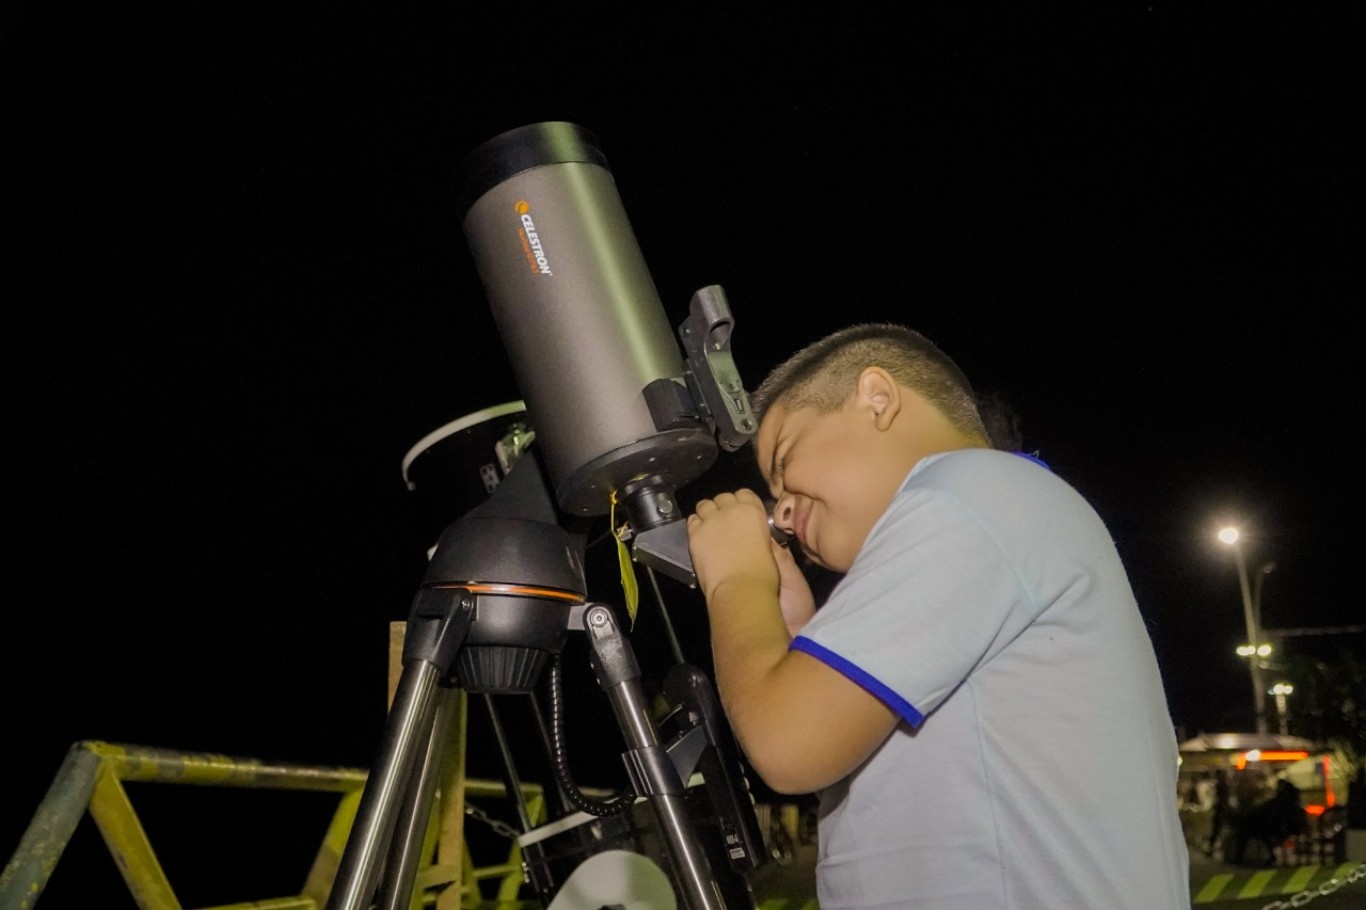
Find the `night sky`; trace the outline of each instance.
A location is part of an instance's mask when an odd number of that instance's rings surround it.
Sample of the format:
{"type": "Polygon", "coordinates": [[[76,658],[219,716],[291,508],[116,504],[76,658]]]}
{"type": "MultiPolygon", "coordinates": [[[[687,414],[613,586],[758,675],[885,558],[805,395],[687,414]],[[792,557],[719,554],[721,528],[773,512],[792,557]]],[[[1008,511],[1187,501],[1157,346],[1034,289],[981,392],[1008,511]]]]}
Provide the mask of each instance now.
{"type": "MultiPolygon", "coordinates": [[[[1245,639],[1235,564],[1213,535],[1223,521],[1242,522],[1249,569],[1275,562],[1262,594],[1265,627],[1308,629],[1360,623],[1359,359],[1360,159],[1346,83],[1357,59],[1334,46],[1344,24],[1296,5],[1228,6],[1192,19],[1164,4],[1122,4],[1104,19],[963,18],[950,22],[811,12],[800,16],[561,10],[541,4],[471,15],[464,6],[274,5],[265,13],[228,4],[106,5],[18,2],[0,12],[0,298],[5,302],[5,590],[0,626],[9,792],[0,809],[0,859],[7,860],[72,742],[95,740],[328,765],[369,767],[385,716],[388,623],[406,618],[431,543],[399,466],[415,442],[447,422],[521,397],[460,225],[449,184],[461,156],[502,131],[541,121],[573,121],[597,134],[671,326],[683,321],[694,289],[721,284],[734,314],[733,356],[748,386],[802,344],[853,321],[900,320],[939,341],[982,390],[1001,393],[1020,415],[1025,443],[1089,498],[1113,532],[1153,638],[1179,734],[1251,728],[1248,673],[1233,649],[1245,639]]],[[[239,846],[173,837],[166,864],[186,906],[296,891],[305,869],[244,860],[223,880],[210,871],[239,846]]],[[[578,662],[582,688],[569,722],[600,731],[583,749],[582,782],[620,784],[615,754],[596,760],[610,714],[578,662]]],[[[66,866],[80,864],[93,894],[122,893],[87,821],[42,904],[77,900],[66,866]]],[[[687,660],[707,666],[705,614],[697,593],[666,577],[660,585],[687,660]]],[[[633,639],[651,673],[667,668],[663,626],[642,572],[642,611],[633,639]]],[[[621,604],[610,540],[589,546],[591,598],[621,604]]],[[[692,493],[746,466],[727,454],[692,493]]],[[[257,833],[253,847],[285,836],[277,823],[257,833]]],[[[576,641],[565,659],[587,663],[576,641]]]]}

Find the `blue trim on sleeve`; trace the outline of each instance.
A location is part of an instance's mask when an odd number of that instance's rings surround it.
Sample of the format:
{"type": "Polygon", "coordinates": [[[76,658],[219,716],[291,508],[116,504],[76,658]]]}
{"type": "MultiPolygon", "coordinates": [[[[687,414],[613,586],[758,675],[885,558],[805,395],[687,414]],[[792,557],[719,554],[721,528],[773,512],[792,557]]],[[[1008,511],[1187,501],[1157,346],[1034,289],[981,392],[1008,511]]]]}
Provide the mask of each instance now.
{"type": "Polygon", "coordinates": [[[798,636],[790,642],[789,650],[801,651],[826,664],[852,680],[889,706],[900,716],[914,727],[918,727],[924,718],[912,705],[894,691],[853,663],[826,648],[803,636],[798,636]]]}
{"type": "Polygon", "coordinates": [[[1051,468],[1039,455],[1037,451],[1032,453],[1017,451],[1013,453],[1037,464],[1051,472],[1051,468]]]}

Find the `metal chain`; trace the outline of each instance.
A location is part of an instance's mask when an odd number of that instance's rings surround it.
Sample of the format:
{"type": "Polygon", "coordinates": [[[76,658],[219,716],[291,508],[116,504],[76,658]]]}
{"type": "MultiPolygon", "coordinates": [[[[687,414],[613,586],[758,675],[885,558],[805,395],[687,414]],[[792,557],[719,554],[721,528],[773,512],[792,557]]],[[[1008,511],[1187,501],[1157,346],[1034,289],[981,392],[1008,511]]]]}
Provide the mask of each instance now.
{"type": "Polygon", "coordinates": [[[1319,885],[1317,889],[1301,891],[1288,900],[1284,901],[1277,900],[1263,906],[1262,910],[1287,910],[1304,906],[1317,897],[1330,894],[1347,884],[1353,884],[1366,877],[1366,863],[1360,863],[1342,879],[1334,877],[1319,885]]]}
{"type": "Polygon", "coordinates": [[[467,815],[491,827],[499,834],[512,840],[516,840],[522,834],[507,823],[490,816],[481,809],[467,802],[464,810],[467,815]]]}

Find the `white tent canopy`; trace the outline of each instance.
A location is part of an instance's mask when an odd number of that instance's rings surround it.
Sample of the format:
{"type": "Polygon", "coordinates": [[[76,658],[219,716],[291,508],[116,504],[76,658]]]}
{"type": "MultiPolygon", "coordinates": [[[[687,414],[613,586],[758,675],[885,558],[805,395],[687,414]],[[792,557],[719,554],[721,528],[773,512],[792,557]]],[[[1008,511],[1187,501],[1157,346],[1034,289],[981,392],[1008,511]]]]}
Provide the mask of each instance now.
{"type": "Polygon", "coordinates": [[[1261,733],[1244,733],[1231,732],[1225,733],[1200,734],[1179,744],[1179,752],[1184,753],[1269,751],[1306,751],[1313,752],[1319,749],[1317,744],[1305,738],[1281,734],[1261,733]]]}

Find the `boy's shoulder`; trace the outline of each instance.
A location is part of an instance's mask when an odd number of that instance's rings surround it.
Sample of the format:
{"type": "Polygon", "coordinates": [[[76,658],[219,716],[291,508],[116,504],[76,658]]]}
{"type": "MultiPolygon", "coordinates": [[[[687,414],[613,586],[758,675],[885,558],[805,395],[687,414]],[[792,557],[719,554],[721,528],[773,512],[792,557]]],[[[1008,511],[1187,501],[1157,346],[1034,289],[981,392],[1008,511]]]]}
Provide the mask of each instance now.
{"type": "Polygon", "coordinates": [[[929,502],[950,503],[980,516],[1016,518],[1035,523],[1040,515],[1072,516],[1095,532],[1101,528],[1099,515],[1082,493],[1038,458],[1003,450],[974,448],[945,452],[923,458],[908,475],[895,501],[899,509],[915,509],[929,502]]]}
{"type": "Polygon", "coordinates": [[[982,472],[1023,476],[1052,475],[1052,470],[1037,454],[978,447],[946,451],[927,456],[917,463],[908,476],[908,484],[920,477],[924,482],[982,472]]]}
{"type": "Polygon", "coordinates": [[[901,488],[901,493],[916,493],[935,497],[947,496],[959,502],[983,505],[990,503],[1042,504],[1048,502],[1069,502],[1079,498],[1078,492],[1037,457],[991,448],[970,448],[937,453],[921,460],[908,475],[901,488]]]}

